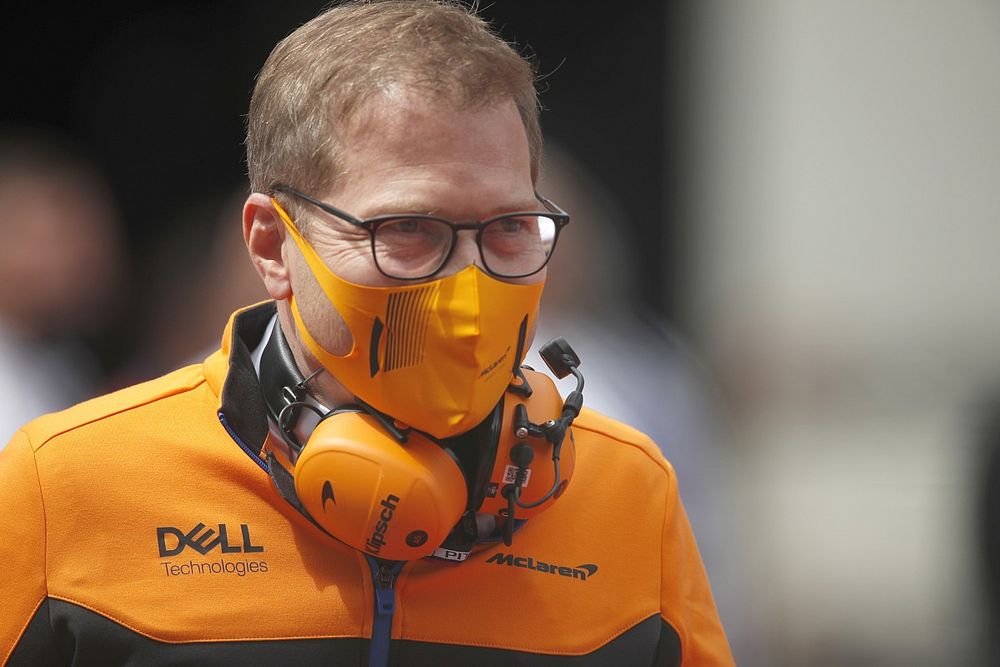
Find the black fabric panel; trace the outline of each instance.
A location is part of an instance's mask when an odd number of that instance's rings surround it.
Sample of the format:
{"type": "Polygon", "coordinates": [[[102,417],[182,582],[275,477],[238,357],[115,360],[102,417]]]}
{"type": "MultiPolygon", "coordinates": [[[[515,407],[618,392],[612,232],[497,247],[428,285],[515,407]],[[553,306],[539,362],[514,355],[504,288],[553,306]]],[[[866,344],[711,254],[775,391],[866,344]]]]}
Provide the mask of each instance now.
{"type": "Polygon", "coordinates": [[[9,659],[8,667],[47,667],[67,664],[58,653],[49,620],[49,601],[45,600],[39,607],[23,633],[9,659]]]}
{"type": "Polygon", "coordinates": [[[306,512],[295,492],[294,481],[292,474],[279,463],[273,453],[269,450],[267,459],[268,469],[275,486],[284,499],[298,511],[311,519],[306,512]]]}
{"type": "Polygon", "coordinates": [[[475,511],[481,507],[487,492],[499,445],[504,405],[504,396],[481,423],[466,433],[443,439],[439,443],[458,463],[464,475],[468,491],[467,509],[475,511]]]}
{"type": "Polygon", "coordinates": [[[229,424],[243,443],[259,456],[268,432],[266,408],[249,349],[255,348],[262,338],[268,323],[276,311],[276,306],[272,301],[240,313],[235,319],[231,344],[230,367],[221,395],[221,410],[229,424]]]}
{"type": "MultiPolygon", "coordinates": [[[[41,605],[11,656],[9,667],[92,666],[184,666],[241,665],[249,667],[276,665],[317,666],[366,665],[367,640],[358,638],[201,642],[174,644],[149,639],[101,615],[69,602],[50,600],[41,605]]],[[[681,658],[680,643],[677,632],[657,615],[647,619],[592,653],[580,656],[548,655],[497,649],[394,640],[389,662],[396,667],[440,667],[450,665],[475,665],[479,667],[633,667],[647,665],[654,667],[679,667],[681,658]]]]}
{"type": "Polygon", "coordinates": [[[680,667],[682,659],[682,648],[680,638],[676,630],[661,617],[660,619],[661,625],[660,639],[657,651],[657,659],[655,663],[655,667],[680,667]]]}
{"type": "MultiPolygon", "coordinates": [[[[52,631],[66,658],[62,661],[46,662],[36,660],[35,653],[20,663],[12,661],[10,665],[72,665],[76,667],[96,667],[125,666],[134,667],[239,665],[249,667],[278,665],[317,666],[363,665],[362,656],[365,641],[359,638],[274,640],[222,642],[196,642],[179,644],[165,643],[147,638],[101,615],[74,604],[58,600],[50,600],[52,631]]],[[[248,621],[247,627],[254,625],[248,621]]]]}
{"type": "MultiPolygon", "coordinates": [[[[454,665],[474,665],[478,667],[648,667],[680,666],[678,651],[676,662],[663,661],[664,654],[658,653],[658,643],[662,648],[661,634],[666,627],[676,638],[676,633],[657,615],[646,619],[595,651],[588,654],[575,656],[538,654],[509,650],[408,641],[396,641],[391,662],[395,667],[438,667],[454,665]]],[[[540,634],[546,633],[546,628],[540,626],[534,631],[540,634]]]]}

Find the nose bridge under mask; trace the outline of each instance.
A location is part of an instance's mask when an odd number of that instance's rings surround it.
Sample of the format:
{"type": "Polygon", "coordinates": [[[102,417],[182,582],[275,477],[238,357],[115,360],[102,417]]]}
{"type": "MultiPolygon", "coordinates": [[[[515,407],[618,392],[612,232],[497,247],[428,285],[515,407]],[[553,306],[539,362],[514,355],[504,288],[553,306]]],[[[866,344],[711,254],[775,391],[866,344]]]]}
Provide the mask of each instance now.
{"type": "Polygon", "coordinates": [[[461,339],[479,335],[481,331],[481,296],[477,278],[478,267],[470,265],[455,274],[448,280],[442,281],[439,292],[441,304],[448,306],[435,309],[443,327],[456,333],[456,338],[461,339]]]}
{"type": "Polygon", "coordinates": [[[442,268],[441,273],[445,276],[456,273],[474,265],[485,271],[477,241],[477,230],[459,230],[455,239],[455,245],[447,262],[442,268]]]}

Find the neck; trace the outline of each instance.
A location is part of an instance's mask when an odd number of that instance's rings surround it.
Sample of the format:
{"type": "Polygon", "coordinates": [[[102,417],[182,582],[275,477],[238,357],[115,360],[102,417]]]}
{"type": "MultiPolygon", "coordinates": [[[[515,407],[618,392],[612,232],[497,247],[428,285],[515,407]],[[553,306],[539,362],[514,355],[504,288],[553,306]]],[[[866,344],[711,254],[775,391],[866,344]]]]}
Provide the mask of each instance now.
{"type": "Polygon", "coordinates": [[[322,366],[309,351],[302,341],[293,319],[289,301],[279,301],[277,310],[278,314],[278,324],[281,328],[290,349],[295,365],[302,377],[307,378],[316,374],[309,382],[310,393],[322,404],[328,408],[333,409],[354,402],[353,394],[349,391],[328,371],[322,370],[322,366]]]}

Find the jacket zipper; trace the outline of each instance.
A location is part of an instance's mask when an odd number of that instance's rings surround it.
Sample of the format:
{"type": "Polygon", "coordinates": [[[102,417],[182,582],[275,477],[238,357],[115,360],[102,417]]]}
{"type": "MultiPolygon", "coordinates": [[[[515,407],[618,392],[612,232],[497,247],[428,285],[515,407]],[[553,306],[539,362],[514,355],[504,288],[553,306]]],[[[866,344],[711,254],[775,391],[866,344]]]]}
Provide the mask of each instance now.
{"type": "Polygon", "coordinates": [[[260,467],[266,472],[269,472],[267,464],[262,460],[258,454],[255,454],[251,448],[245,444],[230,425],[224,413],[220,410],[217,414],[220,421],[225,430],[238,446],[260,467]]]}
{"type": "Polygon", "coordinates": [[[399,573],[406,561],[385,561],[366,554],[365,555],[372,573],[375,594],[373,626],[369,652],[369,667],[388,667],[392,623],[396,604],[394,587],[399,573]]]}
{"type": "MultiPolygon", "coordinates": [[[[368,662],[369,667],[388,667],[392,622],[395,610],[395,585],[397,576],[405,564],[405,561],[387,561],[365,554],[373,579],[375,596],[373,625],[368,662]]],[[[269,472],[267,464],[244,443],[234,431],[223,413],[219,411],[218,416],[222,425],[230,436],[265,472],[269,472]]]]}

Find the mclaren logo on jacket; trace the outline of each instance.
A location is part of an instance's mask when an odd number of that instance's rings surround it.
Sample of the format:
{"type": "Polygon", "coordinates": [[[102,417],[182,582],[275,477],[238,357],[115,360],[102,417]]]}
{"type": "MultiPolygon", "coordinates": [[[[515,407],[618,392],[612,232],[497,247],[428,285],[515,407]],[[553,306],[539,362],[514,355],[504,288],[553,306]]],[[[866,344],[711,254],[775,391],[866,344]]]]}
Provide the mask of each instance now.
{"type": "Polygon", "coordinates": [[[519,556],[498,552],[486,560],[486,563],[492,563],[531,570],[542,573],[546,573],[585,581],[598,572],[598,566],[594,564],[583,564],[572,567],[548,563],[529,557],[519,556]]]}

